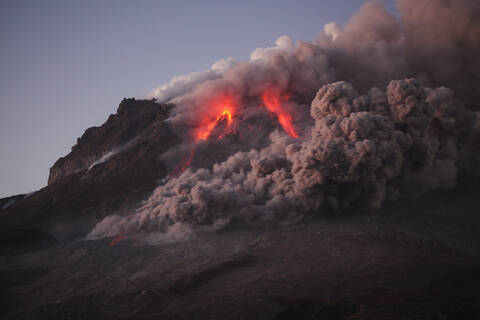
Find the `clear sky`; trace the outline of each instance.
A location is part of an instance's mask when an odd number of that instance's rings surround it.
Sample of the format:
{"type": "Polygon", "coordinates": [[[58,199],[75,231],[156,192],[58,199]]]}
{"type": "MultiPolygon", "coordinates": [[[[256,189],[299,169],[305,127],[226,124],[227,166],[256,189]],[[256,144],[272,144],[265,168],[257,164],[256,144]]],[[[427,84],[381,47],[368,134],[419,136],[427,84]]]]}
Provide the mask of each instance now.
{"type": "MultiPolygon", "coordinates": [[[[214,62],[222,58],[230,57],[247,61],[251,52],[257,47],[271,46],[277,37],[286,34],[292,36],[294,40],[311,40],[329,22],[345,23],[349,16],[359,8],[364,0],[302,0],[182,1],[124,1],[120,0],[44,1],[1,0],[0,8],[0,197],[37,190],[47,184],[49,169],[59,157],[65,156],[88,127],[101,125],[116,108],[123,97],[141,96],[155,87],[168,82],[172,76],[208,69],[214,62]]],[[[394,0],[385,0],[387,8],[393,12],[394,0]]]]}

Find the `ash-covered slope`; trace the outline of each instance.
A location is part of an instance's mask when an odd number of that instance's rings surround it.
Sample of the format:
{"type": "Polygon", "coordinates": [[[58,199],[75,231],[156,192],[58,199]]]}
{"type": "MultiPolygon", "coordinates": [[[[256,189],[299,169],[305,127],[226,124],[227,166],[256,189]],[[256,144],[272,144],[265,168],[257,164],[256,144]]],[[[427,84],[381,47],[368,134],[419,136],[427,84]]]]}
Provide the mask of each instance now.
{"type": "Polygon", "coordinates": [[[172,146],[177,144],[181,141],[171,130],[165,119],[167,119],[170,107],[151,100],[124,99],[120,104],[116,114],[111,115],[102,126],[87,129],[68,155],[59,159],[51,169],[48,186],[26,197],[18,197],[7,206],[7,201],[1,208],[0,221],[3,229],[34,227],[40,227],[60,239],[71,239],[84,236],[92,226],[93,220],[128,207],[130,203],[137,203],[148,195],[157,184],[158,180],[167,174],[166,165],[157,158],[172,146]]]}
{"type": "Polygon", "coordinates": [[[234,229],[213,234],[199,235],[189,240],[176,242],[159,242],[153,245],[133,237],[120,241],[116,246],[109,246],[110,239],[68,242],[40,251],[0,257],[0,319],[136,319],[260,319],[264,320],[297,319],[345,320],[350,319],[430,319],[477,319],[480,312],[480,217],[478,213],[478,191],[457,189],[453,191],[431,194],[417,201],[393,203],[375,214],[360,211],[320,218],[288,228],[260,230],[250,229],[234,229]]]}

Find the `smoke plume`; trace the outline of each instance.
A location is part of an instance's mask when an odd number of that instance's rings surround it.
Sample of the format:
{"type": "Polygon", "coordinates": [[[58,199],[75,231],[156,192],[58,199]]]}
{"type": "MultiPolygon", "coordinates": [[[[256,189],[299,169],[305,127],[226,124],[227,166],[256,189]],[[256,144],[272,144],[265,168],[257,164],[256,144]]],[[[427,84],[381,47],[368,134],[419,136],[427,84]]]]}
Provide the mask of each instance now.
{"type": "Polygon", "coordinates": [[[173,98],[184,94],[194,89],[196,85],[203,82],[221,77],[224,71],[237,63],[233,58],[226,58],[228,59],[223,59],[216,62],[212,65],[211,69],[204,71],[190,73],[186,75],[178,76],[173,77],[170,83],[161,86],[151,91],[145,98],[150,99],[155,98],[160,103],[165,103],[173,98]]]}
{"type": "Polygon", "coordinates": [[[250,61],[230,64],[212,77],[199,77],[171,94],[168,86],[153,92],[152,96],[176,104],[171,116],[171,127],[184,139],[181,151],[190,150],[188,160],[177,175],[170,175],[131,216],[110,216],[100,222],[91,233],[92,237],[155,231],[171,232],[183,226],[207,226],[215,229],[236,222],[255,226],[269,224],[290,224],[326,209],[340,211],[356,206],[378,208],[386,202],[404,198],[416,198],[431,190],[452,188],[459,182],[477,174],[472,168],[478,168],[479,153],[473,138],[478,132],[478,93],[480,65],[480,6],[476,1],[458,0],[399,0],[400,19],[387,12],[380,2],[368,2],[342,27],[335,23],[329,23],[313,42],[297,41],[296,46],[288,36],[281,36],[272,48],[254,50],[250,61]]]}

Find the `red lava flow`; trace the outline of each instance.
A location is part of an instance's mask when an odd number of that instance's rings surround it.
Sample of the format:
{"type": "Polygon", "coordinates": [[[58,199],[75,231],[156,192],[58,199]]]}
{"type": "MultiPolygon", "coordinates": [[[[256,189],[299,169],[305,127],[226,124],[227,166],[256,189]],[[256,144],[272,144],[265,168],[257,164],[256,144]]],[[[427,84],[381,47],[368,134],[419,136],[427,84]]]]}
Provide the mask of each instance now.
{"type": "Polygon", "coordinates": [[[279,94],[276,90],[269,88],[264,91],[262,95],[262,101],[268,110],[272,113],[276,115],[279,122],[285,131],[288,135],[294,138],[298,138],[299,136],[294,127],[292,123],[292,117],[288,112],[283,109],[282,104],[283,101],[288,101],[289,96],[279,94]]]}
{"type": "Polygon", "coordinates": [[[113,247],[114,246],[122,240],[128,237],[124,236],[126,235],[121,234],[112,239],[111,243],[110,241],[109,247],[113,247]]]}

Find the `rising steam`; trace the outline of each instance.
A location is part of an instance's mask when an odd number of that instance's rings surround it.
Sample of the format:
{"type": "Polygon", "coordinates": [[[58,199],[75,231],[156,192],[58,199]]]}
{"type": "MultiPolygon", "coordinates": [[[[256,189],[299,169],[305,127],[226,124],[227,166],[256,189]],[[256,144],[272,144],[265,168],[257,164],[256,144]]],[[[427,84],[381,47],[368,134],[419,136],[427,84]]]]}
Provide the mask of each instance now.
{"type": "Polygon", "coordinates": [[[350,20],[344,28],[334,23],[328,24],[312,43],[300,41],[295,45],[287,35],[279,38],[274,47],[254,50],[250,62],[229,63],[212,77],[190,82],[173,90],[166,86],[153,92],[152,97],[170,101],[176,105],[171,117],[172,128],[184,139],[182,164],[179,169],[172,166],[172,174],[134,214],[125,217],[111,216],[98,223],[89,236],[113,236],[152,231],[170,232],[184,225],[218,228],[235,221],[249,225],[288,224],[328,208],[338,211],[355,206],[378,208],[385,202],[403,198],[415,198],[431,190],[452,188],[461,180],[476,174],[471,168],[478,167],[479,153],[472,140],[478,126],[477,113],[470,111],[479,109],[480,39],[480,5],[476,1],[458,0],[399,0],[398,4],[401,20],[388,13],[379,2],[368,2],[350,20]]]}

